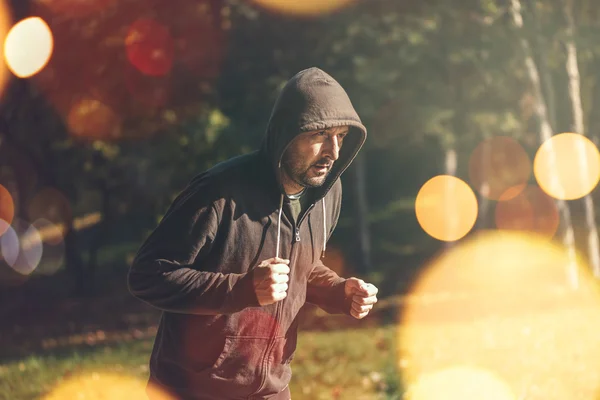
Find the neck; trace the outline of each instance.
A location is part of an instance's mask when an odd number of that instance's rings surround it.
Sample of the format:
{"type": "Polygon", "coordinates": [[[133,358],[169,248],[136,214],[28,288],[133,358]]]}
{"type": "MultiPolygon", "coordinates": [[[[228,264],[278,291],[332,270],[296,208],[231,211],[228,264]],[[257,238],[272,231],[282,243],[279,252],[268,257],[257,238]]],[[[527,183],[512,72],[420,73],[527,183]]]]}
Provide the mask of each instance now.
{"type": "Polygon", "coordinates": [[[287,196],[288,195],[293,195],[297,194],[301,192],[305,189],[305,187],[297,183],[288,176],[282,168],[281,170],[280,177],[282,185],[287,196]]]}

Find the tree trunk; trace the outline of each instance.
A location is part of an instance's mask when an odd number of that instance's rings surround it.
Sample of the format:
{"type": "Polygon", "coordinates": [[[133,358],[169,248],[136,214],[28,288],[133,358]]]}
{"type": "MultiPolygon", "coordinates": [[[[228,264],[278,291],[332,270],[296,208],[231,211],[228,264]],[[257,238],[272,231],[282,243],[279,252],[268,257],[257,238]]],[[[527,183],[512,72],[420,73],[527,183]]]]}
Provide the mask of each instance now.
{"type": "MultiPolygon", "coordinates": [[[[539,119],[540,125],[540,140],[542,143],[550,139],[553,135],[553,129],[550,122],[546,102],[542,92],[539,71],[534,60],[529,42],[523,30],[523,20],[521,12],[521,4],[519,0],[511,0],[510,12],[515,25],[520,32],[520,44],[524,55],[525,61],[526,71],[530,79],[536,100],[535,112],[539,119]]],[[[575,289],[579,284],[574,233],[572,223],[570,210],[566,201],[558,199],[557,204],[562,219],[563,227],[563,242],[568,252],[569,262],[567,266],[567,278],[570,285],[575,289]]],[[[549,160],[550,165],[548,167],[556,172],[557,168],[556,160],[552,151],[549,160]]],[[[555,178],[558,174],[552,174],[555,178]]]]}
{"type": "Polygon", "coordinates": [[[488,159],[489,160],[491,156],[491,146],[489,146],[484,142],[489,138],[484,137],[483,153],[481,162],[482,174],[484,178],[478,191],[480,200],[479,209],[477,220],[477,228],[480,230],[487,229],[488,223],[488,217],[490,202],[489,198],[490,194],[490,187],[488,179],[490,171],[488,159]]]}
{"type": "MultiPolygon", "coordinates": [[[[457,152],[455,146],[455,140],[452,139],[447,142],[445,146],[445,175],[456,176],[457,170],[457,152]]],[[[450,201],[446,201],[447,208],[445,221],[446,237],[453,237],[457,230],[458,216],[454,208],[454,204],[450,201]]],[[[449,181],[446,187],[447,192],[446,199],[451,199],[454,192],[453,187],[456,183],[449,181]]],[[[449,241],[445,243],[445,248],[448,249],[453,246],[454,242],[449,241]]]]}
{"type": "Polygon", "coordinates": [[[538,17],[536,9],[536,0],[528,0],[528,3],[531,9],[532,21],[532,29],[535,34],[535,45],[539,54],[539,68],[540,80],[542,87],[542,91],[545,101],[549,123],[556,131],[558,124],[556,113],[556,97],[552,77],[550,73],[545,55],[547,51],[547,47],[545,38],[539,34],[539,28],[538,17]]]}
{"type": "MultiPolygon", "coordinates": [[[[577,56],[577,50],[574,39],[575,31],[575,25],[572,13],[572,0],[562,0],[564,13],[567,25],[566,31],[567,35],[565,44],[567,53],[566,69],[568,77],[569,98],[571,103],[573,123],[573,131],[578,134],[585,135],[583,110],[582,106],[581,97],[580,77],[577,56]]],[[[592,197],[588,194],[583,198],[585,213],[585,218],[587,230],[587,235],[588,255],[594,276],[600,277],[600,247],[597,226],[595,220],[595,211],[592,197]]],[[[583,146],[578,146],[578,156],[580,171],[580,176],[584,177],[586,182],[588,181],[589,167],[585,149],[583,146]]]]}
{"type": "Polygon", "coordinates": [[[366,273],[371,270],[371,240],[368,219],[368,206],[366,180],[365,172],[366,166],[364,150],[354,159],[355,199],[356,209],[355,207],[357,226],[357,238],[360,253],[358,267],[358,272],[362,274],[366,273]]]}
{"type": "MultiPolygon", "coordinates": [[[[590,112],[588,116],[588,127],[587,134],[589,138],[593,141],[596,146],[600,146],[600,113],[594,112],[590,112]]],[[[596,77],[594,84],[594,88],[591,99],[590,110],[596,110],[600,105],[600,77],[596,77]]],[[[596,70],[600,70],[600,59],[598,59],[592,68],[596,70]]]]}

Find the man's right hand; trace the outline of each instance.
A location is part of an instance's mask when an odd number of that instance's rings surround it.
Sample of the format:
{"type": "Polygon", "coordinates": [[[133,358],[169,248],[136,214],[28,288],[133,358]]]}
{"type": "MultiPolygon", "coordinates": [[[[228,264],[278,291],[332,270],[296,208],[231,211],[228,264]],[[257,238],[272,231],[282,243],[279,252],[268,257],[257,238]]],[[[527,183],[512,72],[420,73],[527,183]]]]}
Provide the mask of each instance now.
{"type": "Polygon", "coordinates": [[[263,261],[254,269],[253,281],[254,289],[260,305],[263,306],[274,303],[283,299],[287,296],[287,292],[290,268],[288,266],[289,260],[274,257],[263,261]]]}

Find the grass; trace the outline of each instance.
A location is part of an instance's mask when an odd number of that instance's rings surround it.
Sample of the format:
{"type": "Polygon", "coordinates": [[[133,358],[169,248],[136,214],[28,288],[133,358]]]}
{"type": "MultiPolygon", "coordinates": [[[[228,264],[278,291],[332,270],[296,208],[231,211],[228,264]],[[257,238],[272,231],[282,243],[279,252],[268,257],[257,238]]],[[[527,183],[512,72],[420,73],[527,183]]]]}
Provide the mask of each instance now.
{"type": "Polygon", "coordinates": [[[291,389],[294,399],[389,399],[398,394],[398,377],[395,370],[395,329],[392,324],[387,326],[364,329],[343,330],[328,332],[311,332],[301,333],[293,363],[293,374],[291,389]]]}
{"type": "MultiPolygon", "coordinates": [[[[380,324],[378,317],[343,325],[338,317],[326,317],[319,327],[320,331],[301,331],[293,364],[292,397],[296,400],[600,400],[600,300],[576,293],[549,294],[550,303],[529,301],[529,305],[516,308],[505,299],[488,300],[457,296],[437,300],[409,298],[381,300],[381,308],[390,307],[397,311],[399,305],[411,307],[413,311],[405,312],[401,324],[380,324]],[[411,390],[403,393],[402,382],[411,390]]],[[[148,358],[152,347],[153,330],[117,338],[114,345],[98,342],[84,347],[79,339],[64,347],[0,362],[0,399],[25,400],[41,398],[45,400],[72,399],[143,399],[143,388],[148,375],[148,358]],[[73,382],[69,390],[53,397],[41,397],[59,387],[67,388],[73,382]]]]}
{"type": "MultiPolygon", "coordinates": [[[[393,391],[397,389],[393,368],[393,345],[394,329],[392,325],[382,328],[357,329],[333,332],[305,332],[300,334],[296,355],[292,365],[294,374],[291,385],[294,400],[311,399],[394,399],[393,391]]],[[[152,338],[145,338],[114,345],[99,345],[92,347],[81,347],[35,355],[0,364],[0,399],[23,400],[43,398],[55,388],[68,385],[69,381],[78,380],[80,386],[67,392],[74,399],[105,399],[107,388],[121,385],[124,391],[123,398],[132,399],[143,398],[141,392],[148,375],[148,359],[152,344],[152,338]],[[83,385],[82,375],[98,381],[97,386],[83,385]],[[129,377],[130,383],[123,384],[115,381],[119,377],[129,377]],[[86,397],[76,392],[84,393],[83,387],[87,387],[86,397]]]]}

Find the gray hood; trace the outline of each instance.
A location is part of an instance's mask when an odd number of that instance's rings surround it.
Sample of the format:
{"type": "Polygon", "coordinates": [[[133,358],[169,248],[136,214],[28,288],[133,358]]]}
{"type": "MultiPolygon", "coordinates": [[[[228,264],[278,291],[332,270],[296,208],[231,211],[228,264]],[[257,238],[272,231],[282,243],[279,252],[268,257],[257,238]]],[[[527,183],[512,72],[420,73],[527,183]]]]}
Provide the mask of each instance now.
{"type": "Polygon", "coordinates": [[[338,160],[334,164],[330,173],[322,186],[314,189],[314,199],[318,200],[324,197],[335,182],[356,156],[366,139],[366,130],[354,108],[347,94],[340,84],[330,75],[318,68],[312,67],[299,72],[286,83],[275,103],[261,148],[261,152],[267,156],[278,180],[280,192],[284,193],[280,178],[280,163],[284,151],[297,135],[304,132],[341,126],[349,126],[350,130],[344,141],[338,160]]]}

